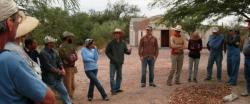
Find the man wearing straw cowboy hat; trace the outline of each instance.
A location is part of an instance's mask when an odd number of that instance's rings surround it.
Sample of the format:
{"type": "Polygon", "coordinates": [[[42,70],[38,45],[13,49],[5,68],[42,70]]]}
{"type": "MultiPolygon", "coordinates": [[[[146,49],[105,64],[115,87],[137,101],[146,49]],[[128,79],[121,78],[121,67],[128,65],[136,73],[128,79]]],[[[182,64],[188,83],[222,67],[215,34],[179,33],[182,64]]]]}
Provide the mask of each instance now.
{"type": "Polygon", "coordinates": [[[73,41],[72,39],[74,36],[74,34],[70,32],[66,31],[63,34],[63,43],[60,45],[59,54],[61,58],[65,69],[66,75],[64,77],[64,84],[68,92],[70,97],[73,98],[75,86],[74,85],[74,76],[77,71],[77,68],[75,67],[75,63],[77,59],[76,47],[73,45],[73,41]]]}
{"type": "Polygon", "coordinates": [[[71,101],[67,91],[63,83],[63,76],[65,76],[65,71],[63,65],[63,64],[59,55],[55,49],[54,48],[54,44],[58,40],[50,36],[46,36],[44,39],[45,46],[44,49],[41,50],[40,54],[41,58],[42,70],[42,75],[43,81],[56,91],[57,91],[60,96],[60,97],[63,102],[63,104],[71,104],[71,101]]]}
{"type": "Polygon", "coordinates": [[[19,10],[16,4],[13,0],[0,0],[0,13],[1,11],[0,18],[0,68],[1,66],[0,75],[1,80],[0,83],[0,94],[1,98],[0,100],[0,104],[30,104],[34,103],[49,104],[55,104],[55,98],[54,94],[37,76],[32,70],[31,67],[27,64],[28,63],[22,59],[17,53],[6,50],[4,50],[4,45],[5,47],[6,43],[14,40],[16,36],[22,36],[27,33],[31,31],[34,27],[33,28],[32,26],[30,30],[24,30],[24,28],[28,29],[29,25],[28,21],[32,21],[35,22],[31,19],[31,17],[26,16],[20,11],[19,10]]]}
{"type": "Polygon", "coordinates": [[[20,14],[24,19],[25,17],[25,22],[23,22],[19,24],[16,36],[14,40],[12,40],[6,44],[4,48],[8,50],[10,50],[15,52],[25,60],[33,70],[32,71],[37,75],[39,79],[43,79],[41,77],[41,69],[39,64],[38,64],[34,61],[29,56],[25,51],[19,44],[23,43],[22,42],[22,39],[26,37],[24,36],[27,36],[29,32],[33,31],[32,30],[38,26],[39,22],[36,18],[27,16],[25,16],[24,12],[20,11],[19,15],[20,14]]]}
{"type": "Polygon", "coordinates": [[[185,42],[183,38],[180,33],[181,33],[182,29],[183,28],[179,25],[177,25],[174,29],[173,27],[174,33],[172,37],[171,35],[170,42],[170,46],[172,50],[171,51],[172,70],[170,72],[169,77],[168,75],[167,85],[170,86],[172,85],[172,81],[175,74],[175,84],[181,84],[180,81],[180,77],[182,69],[184,57],[184,54],[185,42]]]}
{"type": "Polygon", "coordinates": [[[117,28],[118,29],[115,29],[113,33],[114,35],[114,39],[110,42],[108,44],[105,52],[108,57],[110,60],[110,77],[111,93],[114,95],[118,93],[124,91],[120,89],[122,80],[122,66],[124,62],[124,54],[131,54],[131,49],[128,49],[124,41],[123,43],[122,36],[122,30],[117,28]],[[116,78],[115,76],[116,74],[116,78]]]}
{"type": "Polygon", "coordinates": [[[141,87],[145,87],[146,85],[146,74],[147,64],[149,67],[149,86],[156,87],[155,83],[154,82],[154,65],[156,60],[158,56],[159,50],[157,39],[152,35],[152,28],[151,26],[147,26],[146,31],[147,29],[147,33],[146,36],[142,37],[142,39],[140,41],[139,48],[138,52],[141,60],[142,66],[142,70],[141,83],[141,87]]]}

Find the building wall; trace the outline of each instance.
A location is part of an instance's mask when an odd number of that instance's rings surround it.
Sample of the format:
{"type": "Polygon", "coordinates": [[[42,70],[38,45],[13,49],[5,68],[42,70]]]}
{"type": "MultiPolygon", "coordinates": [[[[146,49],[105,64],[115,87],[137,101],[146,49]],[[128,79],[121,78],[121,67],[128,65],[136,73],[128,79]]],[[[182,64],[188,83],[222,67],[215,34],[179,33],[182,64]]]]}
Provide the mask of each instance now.
{"type": "Polygon", "coordinates": [[[198,29],[197,31],[201,37],[201,39],[202,37],[203,47],[207,47],[207,44],[209,37],[212,33],[212,29],[210,28],[206,30],[204,29],[198,29]]]}
{"type": "Polygon", "coordinates": [[[146,26],[148,26],[149,22],[149,19],[145,18],[142,18],[138,21],[132,21],[131,20],[129,29],[130,31],[129,37],[130,39],[130,45],[133,46],[138,46],[140,41],[141,33],[142,32],[143,32],[142,35],[144,35],[146,31],[141,31],[144,30],[145,30],[146,26]]]}
{"type": "MultiPolygon", "coordinates": [[[[153,30],[152,33],[153,36],[157,38],[158,46],[161,47],[161,30],[153,30]]],[[[144,30],[139,30],[138,33],[138,45],[136,46],[139,46],[139,43],[142,37],[146,35],[146,31],[144,30]]]]}
{"type": "Polygon", "coordinates": [[[136,46],[136,41],[135,38],[136,40],[135,35],[135,31],[134,30],[130,30],[129,39],[130,45],[132,46],[136,46]]]}
{"type": "Polygon", "coordinates": [[[158,46],[161,47],[161,30],[153,30],[152,32],[153,36],[157,38],[158,46]]]}
{"type": "MultiPolygon", "coordinates": [[[[130,23],[130,32],[129,36],[130,40],[130,45],[133,46],[138,46],[140,41],[141,37],[146,35],[146,32],[145,27],[148,25],[153,26],[153,31],[152,31],[154,36],[157,38],[159,47],[161,47],[161,30],[170,30],[169,36],[171,37],[173,33],[173,30],[172,30],[167,27],[164,26],[166,25],[154,25],[154,24],[149,22],[149,19],[145,19],[140,22],[134,22],[130,23]]],[[[203,28],[205,29],[198,29],[197,31],[200,35],[202,39],[203,43],[203,47],[207,47],[206,45],[208,41],[209,36],[212,32],[212,30],[211,28],[207,29],[203,28]]],[[[190,37],[188,33],[184,31],[183,31],[181,35],[182,35],[182,36],[185,40],[186,48],[188,44],[188,39],[190,39],[190,37]]]]}

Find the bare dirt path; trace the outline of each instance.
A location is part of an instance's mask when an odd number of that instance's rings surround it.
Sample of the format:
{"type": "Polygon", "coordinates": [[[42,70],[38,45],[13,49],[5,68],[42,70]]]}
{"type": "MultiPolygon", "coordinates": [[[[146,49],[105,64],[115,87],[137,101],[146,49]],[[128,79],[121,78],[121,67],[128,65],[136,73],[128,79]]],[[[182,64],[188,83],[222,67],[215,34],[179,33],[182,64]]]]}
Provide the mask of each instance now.
{"type": "MultiPolygon", "coordinates": [[[[171,67],[170,54],[169,49],[161,49],[155,67],[155,82],[158,86],[155,88],[147,86],[146,88],[140,88],[141,64],[137,52],[137,48],[133,48],[132,55],[126,56],[125,61],[123,68],[123,76],[122,89],[125,91],[115,96],[110,95],[109,72],[109,61],[106,56],[102,53],[98,62],[99,66],[98,78],[104,87],[110,98],[110,101],[106,102],[101,100],[101,97],[96,88],[95,90],[94,99],[92,102],[88,102],[86,97],[88,88],[89,82],[84,72],[83,65],[81,58],[77,61],[78,72],[76,75],[76,89],[73,101],[76,104],[167,104],[172,92],[177,88],[193,85],[194,83],[187,83],[188,73],[188,56],[186,51],[185,53],[185,57],[182,75],[181,77],[183,85],[175,85],[170,87],[166,85],[167,77],[171,67]]],[[[205,49],[202,53],[199,69],[199,83],[208,83],[203,81],[206,72],[207,58],[208,53],[205,49]]],[[[244,58],[242,55],[241,62],[241,66],[239,76],[239,85],[232,89],[238,94],[245,89],[245,82],[243,76],[243,64],[244,58]]],[[[241,97],[234,102],[226,104],[250,104],[250,97],[245,98],[241,97]]],[[[223,67],[223,80],[225,81],[227,77],[226,72],[226,59],[224,56],[223,67]]],[[[216,81],[214,82],[208,82],[211,83],[217,83],[216,81]]],[[[213,71],[216,72],[216,70],[213,71]]],[[[148,76],[147,79],[148,81],[148,76]]]]}

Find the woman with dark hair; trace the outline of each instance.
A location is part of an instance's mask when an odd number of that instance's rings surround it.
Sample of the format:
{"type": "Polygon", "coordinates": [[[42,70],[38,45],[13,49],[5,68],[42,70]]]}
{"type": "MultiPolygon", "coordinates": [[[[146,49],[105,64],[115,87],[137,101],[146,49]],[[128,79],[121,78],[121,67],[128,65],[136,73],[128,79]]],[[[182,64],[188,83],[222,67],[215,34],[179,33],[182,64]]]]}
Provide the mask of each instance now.
{"type": "Polygon", "coordinates": [[[104,89],[98,79],[97,80],[98,67],[97,63],[98,59],[98,53],[93,39],[86,39],[85,42],[86,47],[82,48],[81,51],[81,55],[83,60],[85,72],[87,76],[90,80],[90,83],[88,93],[88,101],[92,101],[93,98],[94,86],[96,86],[102,96],[104,101],[108,101],[109,99],[104,89]]]}

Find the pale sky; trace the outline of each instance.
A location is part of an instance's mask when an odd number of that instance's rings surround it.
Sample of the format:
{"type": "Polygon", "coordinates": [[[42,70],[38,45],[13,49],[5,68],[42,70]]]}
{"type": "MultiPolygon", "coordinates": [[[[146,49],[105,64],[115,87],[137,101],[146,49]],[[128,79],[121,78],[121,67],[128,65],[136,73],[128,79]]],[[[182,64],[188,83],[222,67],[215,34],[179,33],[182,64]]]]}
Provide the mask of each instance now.
{"type": "MultiPolygon", "coordinates": [[[[137,5],[141,10],[141,11],[140,15],[151,16],[159,15],[164,13],[165,11],[164,9],[156,8],[151,9],[148,7],[148,3],[152,2],[154,0],[124,0],[128,3],[133,5],[137,5]]],[[[83,11],[87,12],[91,9],[98,11],[102,11],[103,10],[107,7],[107,3],[110,1],[113,3],[116,1],[120,1],[119,0],[79,0],[80,6],[80,10],[83,11]]]]}
{"type": "MultiPolygon", "coordinates": [[[[137,5],[141,10],[142,11],[138,14],[143,15],[149,17],[157,15],[165,14],[163,13],[167,10],[163,8],[156,8],[158,7],[153,8],[149,8],[148,5],[149,3],[153,1],[154,0],[125,0],[126,2],[130,4],[137,5]]],[[[113,3],[120,0],[79,0],[80,6],[80,10],[86,12],[87,12],[91,9],[98,11],[102,11],[103,10],[107,7],[107,3],[111,1],[113,3]]],[[[220,20],[215,24],[219,25],[227,25],[229,26],[233,24],[236,20],[234,16],[230,16],[225,18],[221,20],[220,20]]],[[[204,21],[203,24],[208,24],[208,21],[204,21]]],[[[243,25],[246,25],[244,22],[243,25]]]]}
{"type": "MultiPolygon", "coordinates": [[[[154,0],[123,0],[126,2],[133,5],[137,5],[138,7],[138,8],[142,11],[138,14],[141,15],[149,17],[159,15],[161,15],[165,13],[166,9],[157,7],[151,8],[148,7],[148,4],[152,2],[154,0]]],[[[107,7],[107,3],[111,2],[112,3],[116,2],[121,0],[79,0],[80,8],[80,10],[84,12],[88,12],[92,9],[96,11],[102,11],[106,9],[107,7]]],[[[228,16],[220,20],[216,23],[213,23],[213,25],[222,25],[222,23],[225,27],[225,25],[230,26],[232,26],[236,23],[234,22],[238,19],[234,16],[228,16]]],[[[210,23],[208,18],[207,20],[203,21],[202,24],[207,25],[210,23]]],[[[244,22],[240,24],[247,27],[247,24],[248,23],[244,22]]],[[[57,6],[61,6],[58,4],[54,5],[57,6]]]]}

